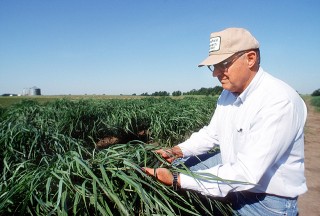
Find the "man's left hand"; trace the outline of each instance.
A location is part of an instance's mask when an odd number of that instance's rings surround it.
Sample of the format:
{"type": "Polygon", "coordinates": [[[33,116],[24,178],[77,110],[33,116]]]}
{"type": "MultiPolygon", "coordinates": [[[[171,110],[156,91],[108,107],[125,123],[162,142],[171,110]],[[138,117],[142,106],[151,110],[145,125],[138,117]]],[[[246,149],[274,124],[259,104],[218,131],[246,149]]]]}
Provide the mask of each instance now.
{"type": "Polygon", "coordinates": [[[153,168],[144,167],[145,172],[149,175],[152,176],[153,176],[160,182],[168,186],[172,186],[173,180],[173,176],[170,170],[169,170],[165,168],[157,168],[153,169],[153,168]]]}

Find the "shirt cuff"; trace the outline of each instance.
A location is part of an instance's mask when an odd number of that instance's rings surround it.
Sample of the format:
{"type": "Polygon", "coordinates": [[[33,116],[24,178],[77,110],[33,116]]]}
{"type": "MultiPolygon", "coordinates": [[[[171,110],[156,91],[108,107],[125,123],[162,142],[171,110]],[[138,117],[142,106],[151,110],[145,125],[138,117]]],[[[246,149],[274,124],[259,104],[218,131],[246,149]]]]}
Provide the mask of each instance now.
{"type": "MultiPolygon", "coordinates": [[[[197,191],[204,195],[223,197],[227,195],[228,191],[223,192],[220,187],[219,182],[219,180],[211,179],[212,180],[197,179],[193,176],[180,173],[180,185],[181,189],[184,189],[197,191]]],[[[201,173],[209,173],[214,175],[217,176],[220,165],[215,167],[208,170],[195,171],[194,173],[198,175],[201,175],[201,173]]]]}
{"type": "Polygon", "coordinates": [[[180,148],[183,154],[183,158],[184,157],[194,156],[194,154],[192,150],[193,149],[191,149],[187,147],[188,145],[188,144],[184,142],[185,143],[178,144],[178,145],[180,148]]]}

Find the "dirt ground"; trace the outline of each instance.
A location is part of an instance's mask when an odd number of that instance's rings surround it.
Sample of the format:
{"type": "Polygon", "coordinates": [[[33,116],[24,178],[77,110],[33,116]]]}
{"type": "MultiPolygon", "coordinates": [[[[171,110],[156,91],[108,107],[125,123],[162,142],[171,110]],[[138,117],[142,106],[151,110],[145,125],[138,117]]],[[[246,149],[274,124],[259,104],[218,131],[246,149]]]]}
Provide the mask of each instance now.
{"type": "Polygon", "coordinates": [[[305,174],[307,182],[308,191],[304,194],[299,197],[298,202],[299,212],[299,216],[320,216],[320,210],[319,206],[320,202],[320,112],[316,112],[314,107],[310,106],[310,102],[307,98],[306,102],[308,109],[308,115],[306,124],[305,129],[305,174]]]}

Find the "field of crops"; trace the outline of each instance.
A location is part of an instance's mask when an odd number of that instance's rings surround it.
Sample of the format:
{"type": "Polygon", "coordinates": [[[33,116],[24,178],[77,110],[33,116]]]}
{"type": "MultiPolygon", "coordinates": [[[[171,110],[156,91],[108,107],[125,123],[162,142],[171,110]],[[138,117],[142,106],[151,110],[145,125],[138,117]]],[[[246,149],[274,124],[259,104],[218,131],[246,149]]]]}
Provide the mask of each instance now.
{"type": "MultiPolygon", "coordinates": [[[[0,108],[0,156],[1,160],[0,203],[0,215],[137,215],[209,215],[215,212],[227,212],[227,206],[192,192],[176,193],[172,188],[161,184],[145,174],[140,168],[146,166],[151,167],[166,166],[170,169],[177,169],[162,161],[152,151],[161,147],[168,147],[182,141],[192,133],[208,123],[213,113],[216,101],[216,97],[186,98],[182,99],[160,98],[150,98],[139,99],[121,99],[98,100],[84,99],[74,100],[60,99],[42,103],[32,100],[25,100],[10,106],[0,108]]],[[[188,172],[187,168],[179,168],[179,172],[188,172]]]]}

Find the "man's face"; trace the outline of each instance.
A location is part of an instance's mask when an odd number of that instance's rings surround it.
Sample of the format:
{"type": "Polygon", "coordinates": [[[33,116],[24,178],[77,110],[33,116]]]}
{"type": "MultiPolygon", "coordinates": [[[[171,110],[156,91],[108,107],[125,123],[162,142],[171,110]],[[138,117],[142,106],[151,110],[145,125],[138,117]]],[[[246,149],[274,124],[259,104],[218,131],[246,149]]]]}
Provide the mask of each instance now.
{"type": "Polygon", "coordinates": [[[222,85],[223,88],[231,92],[241,94],[250,83],[254,76],[254,72],[253,74],[249,67],[248,54],[248,53],[241,53],[234,55],[226,61],[223,61],[224,65],[220,63],[219,64],[214,66],[213,75],[213,76],[218,78],[218,79],[222,85]]]}

